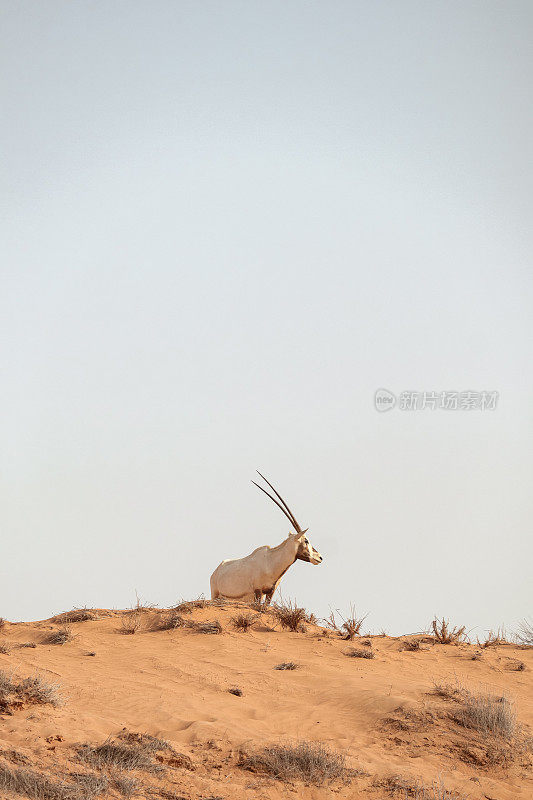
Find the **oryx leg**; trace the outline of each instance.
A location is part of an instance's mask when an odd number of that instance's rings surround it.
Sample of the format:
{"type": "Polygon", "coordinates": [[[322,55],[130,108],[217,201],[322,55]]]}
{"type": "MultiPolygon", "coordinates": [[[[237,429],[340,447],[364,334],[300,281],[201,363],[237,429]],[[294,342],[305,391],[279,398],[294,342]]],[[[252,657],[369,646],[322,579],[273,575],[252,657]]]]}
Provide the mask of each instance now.
{"type": "Polygon", "coordinates": [[[255,598],[255,602],[260,606],[261,605],[262,595],[262,591],[260,590],[255,590],[254,593],[255,598]]]}
{"type": "Polygon", "coordinates": [[[265,594],[264,608],[267,608],[270,603],[275,592],[280,582],[281,578],[275,582],[275,584],[266,591],[265,594]]]}

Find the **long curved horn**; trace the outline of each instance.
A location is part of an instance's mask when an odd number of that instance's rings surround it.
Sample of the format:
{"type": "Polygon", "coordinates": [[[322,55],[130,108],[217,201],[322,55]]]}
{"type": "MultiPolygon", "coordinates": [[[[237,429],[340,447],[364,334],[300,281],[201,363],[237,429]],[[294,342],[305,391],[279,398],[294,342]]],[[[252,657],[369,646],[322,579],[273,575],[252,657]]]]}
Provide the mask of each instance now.
{"type": "Polygon", "coordinates": [[[251,482],[255,485],[262,491],[276,504],[289,520],[297,533],[301,533],[302,531],[292,512],[285,501],[268,480],[258,471],[257,472],[270,487],[279,499],[283,505],[282,505],[262,487],[254,481],[251,482]]]}

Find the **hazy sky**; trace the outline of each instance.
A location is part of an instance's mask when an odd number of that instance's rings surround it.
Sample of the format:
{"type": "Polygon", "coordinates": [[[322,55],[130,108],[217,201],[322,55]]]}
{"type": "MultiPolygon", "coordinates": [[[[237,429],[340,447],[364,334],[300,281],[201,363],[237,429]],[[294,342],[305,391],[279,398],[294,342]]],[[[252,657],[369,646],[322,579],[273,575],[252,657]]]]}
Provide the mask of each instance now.
{"type": "Polygon", "coordinates": [[[283,515],[249,482],[257,467],[277,484],[325,560],[318,568],[299,562],[283,578],[283,593],[325,617],[331,608],[368,612],[368,628],[396,633],[421,630],[437,613],[475,630],[472,635],[531,614],[533,479],[532,59],[533,9],[530,2],[325,2],[2,1],[0,5],[2,139],[1,456],[2,461],[0,615],[14,620],[42,618],[73,606],[128,607],[136,596],[163,605],[209,592],[209,576],[221,559],[245,555],[260,544],[277,544],[290,530],[283,515]],[[496,410],[374,410],[374,393],[380,386],[393,391],[499,391],[496,410]]]}

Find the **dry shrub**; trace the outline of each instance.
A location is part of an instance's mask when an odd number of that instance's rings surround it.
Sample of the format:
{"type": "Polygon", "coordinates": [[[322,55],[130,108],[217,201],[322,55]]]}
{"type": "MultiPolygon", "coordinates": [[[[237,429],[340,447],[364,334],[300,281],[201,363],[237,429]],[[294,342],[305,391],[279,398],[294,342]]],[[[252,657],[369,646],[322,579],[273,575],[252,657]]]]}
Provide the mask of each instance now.
{"type": "Polygon", "coordinates": [[[457,683],[455,685],[447,683],[442,683],[444,684],[434,682],[432,694],[447,700],[459,700],[464,695],[465,691],[463,687],[457,683]]]}
{"type": "Polygon", "coordinates": [[[4,654],[6,655],[10,653],[9,648],[6,644],[2,643],[0,643],[0,654],[4,654]]]}
{"type": "Polygon", "coordinates": [[[59,685],[46,682],[38,675],[25,678],[21,680],[16,680],[13,675],[0,670],[0,710],[9,711],[11,706],[19,707],[25,702],[31,704],[49,704],[56,707],[62,704],[62,699],[59,692],[59,685]]]}
{"type": "Polygon", "coordinates": [[[141,785],[137,779],[131,776],[117,774],[113,774],[112,781],[113,786],[123,797],[130,798],[140,789],[141,785]]]}
{"type": "Polygon", "coordinates": [[[98,796],[108,791],[109,785],[109,781],[105,775],[88,772],[86,773],[70,773],[68,777],[81,791],[81,797],[86,798],[90,798],[98,796]]]}
{"type": "Polygon", "coordinates": [[[340,778],[346,777],[345,756],[320,743],[302,741],[293,744],[279,745],[264,748],[260,753],[249,755],[241,754],[239,764],[242,768],[266,773],[282,780],[288,781],[296,779],[319,785],[340,778]]]}
{"type": "Polygon", "coordinates": [[[32,642],[24,642],[17,645],[20,648],[36,648],[36,643],[32,642]]]}
{"type": "Polygon", "coordinates": [[[120,633],[127,635],[134,635],[141,628],[142,622],[140,609],[135,609],[127,612],[122,616],[120,624],[120,633]]]}
{"type": "Polygon", "coordinates": [[[283,662],[279,664],[274,667],[275,670],[284,670],[291,671],[295,670],[299,668],[299,666],[297,663],[290,661],[292,662],[283,662]]]}
{"type": "Polygon", "coordinates": [[[180,614],[173,610],[171,610],[165,614],[154,623],[152,630],[162,631],[169,630],[174,630],[185,626],[186,622],[180,614]]]}
{"type": "Polygon", "coordinates": [[[171,610],[175,611],[180,614],[190,614],[193,610],[198,609],[204,608],[208,606],[208,601],[204,597],[200,597],[195,600],[187,601],[183,600],[171,610]]]}
{"type": "Polygon", "coordinates": [[[307,617],[307,613],[305,609],[297,606],[295,601],[287,600],[271,606],[271,612],[277,621],[281,624],[282,628],[290,630],[294,632],[305,632],[305,624],[307,617]]]}
{"type": "Polygon", "coordinates": [[[415,652],[420,650],[420,644],[419,640],[413,639],[408,640],[403,640],[401,644],[401,649],[403,650],[415,652]]]}
{"type": "Polygon", "coordinates": [[[235,630],[246,632],[250,629],[253,624],[257,621],[257,615],[251,614],[242,613],[237,615],[231,619],[231,623],[235,630]]]}
{"type": "Polygon", "coordinates": [[[41,774],[27,768],[13,769],[0,764],[0,790],[24,796],[33,800],[87,800],[104,791],[106,787],[96,791],[87,785],[79,785],[53,781],[41,774]]]}
{"type": "Polygon", "coordinates": [[[240,688],[236,687],[233,687],[229,689],[228,690],[229,693],[238,697],[242,697],[243,696],[243,692],[240,688]]]}
{"type": "Polygon", "coordinates": [[[436,617],[432,622],[432,627],[433,633],[437,642],[443,644],[454,644],[463,641],[466,635],[466,626],[450,629],[449,622],[443,618],[440,620],[436,617]]]}
{"type": "Polygon", "coordinates": [[[126,745],[122,745],[108,740],[101,745],[94,747],[87,745],[82,746],[79,751],[80,760],[99,768],[108,767],[115,767],[119,769],[145,769],[150,770],[153,766],[152,761],[143,753],[126,745]]]}
{"type": "Polygon", "coordinates": [[[464,692],[462,700],[462,705],[453,716],[454,720],[465,727],[476,730],[484,734],[492,734],[507,739],[511,739],[517,729],[516,716],[512,705],[508,698],[485,693],[478,693],[464,692]]]}
{"type": "Polygon", "coordinates": [[[344,654],[350,657],[368,659],[374,659],[376,654],[371,650],[351,647],[344,654]]]}
{"type": "Polygon", "coordinates": [[[411,799],[412,800],[468,800],[465,796],[453,791],[446,789],[441,779],[438,779],[431,787],[427,787],[419,782],[413,782],[396,775],[374,781],[374,785],[385,789],[389,794],[396,795],[401,792],[405,800],[411,799]]]}
{"type": "Polygon", "coordinates": [[[0,630],[1,630],[5,627],[6,621],[3,617],[0,617],[0,630]]]}
{"type": "Polygon", "coordinates": [[[44,643],[47,644],[62,645],[67,642],[71,641],[75,638],[71,630],[68,626],[64,626],[55,631],[45,638],[44,643]]]}
{"type": "Polygon", "coordinates": [[[500,645],[507,644],[506,634],[504,628],[498,628],[496,632],[490,630],[487,635],[486,639],[482,643],[477,637],[477,644],[479,647],[486,648],[500,645]]]}
{"type": "Polygon", "coordinates": [[[525,618],[520,624],[519,630],[517,634],[517,639],[519,643],[525,646],[533,646],[533,622],[525,618]]]}
{"type": "Polygon", "coordinates": [[[167,751],[174,752],[170,743],[166,740],[151,735],[146,733],[134,732],[123,730],[116,738],[131,746],[142,750],[147,753],[155,753],[163,751],[167,751]]]}
{"type": "Polygon", "coordinates": [[[360,631],[363,623],[368,615],[358,618],[354,605],[350,605],[350,614],[346,619],[337,611],[342,620],[342,624],[338,625],[334,612],[332,611],[329,618],[325,621],[328,626],[339,634],[343,639],[352,641],[357,636],[361,635],[360,631]]]}
{"type": "Polygon", "coordinates": [[[67,624],[93,620],[98,618],[98,614],[96,610],[85,607],[83,608],[75,608],[69,611],[63,612],[51,618],[51,622],[58,624],[67,624]]]}
{"type": "Polygon", "coordinates": [[[60,706],[63,701],[59,691],[59,684],[48,683],[39,676],[35,675],[24,679],[16,686],[16,691],[22,698],[28,702],[36,704],[49,704],[55,707],[60,706]]]}
{"type": "Polygon", "coordinates": [[[122,770],[136,770],[157,771],[162,768],[155,764],[149,754],[142,748],[114,741],[110,737],[96,748],[86,743],[78,748],[78,757],[82,762],[98,768],[114,768],[122,770]]]}
{"type": "Polygon", "coordinates": [[[210,620],[203,622],[197,622],[185,619],[175,611],[172,610],[154,624],[152,630],[174,630],[180,628],[188,629],[197,633],[206,634],[218,634],[222,633],[222,626],[218,620],[210,620]]]}
{"type": "Polygon", "coordinates": [[[218,620],[208,621],[200,623],[195,623],[190,626],[195,632],[202,634],[221,634],[223,630],[222,626],[218,620]]]}

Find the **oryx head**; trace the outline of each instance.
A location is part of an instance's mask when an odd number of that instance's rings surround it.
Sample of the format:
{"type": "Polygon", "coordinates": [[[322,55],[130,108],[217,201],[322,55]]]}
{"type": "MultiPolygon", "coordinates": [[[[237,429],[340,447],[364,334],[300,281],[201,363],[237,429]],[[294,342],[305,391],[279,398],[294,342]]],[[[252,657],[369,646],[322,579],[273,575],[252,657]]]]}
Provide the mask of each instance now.
{"type": "Polygon", "coordinates": [[[258,471],[261,478],[267,483],[281,503],[262,487],[254,481],[251,481],[262,491],[278,506],[288,519],[296,532],[295,534],[289,534],[297,546],[296,559],[309,562],[314,565],[319,565],[322,561],[322,557],[318,551],[311,545],[306,535],[308,529],[302,530],[293,514],[286,503],[268,480],[258,471]]]}

